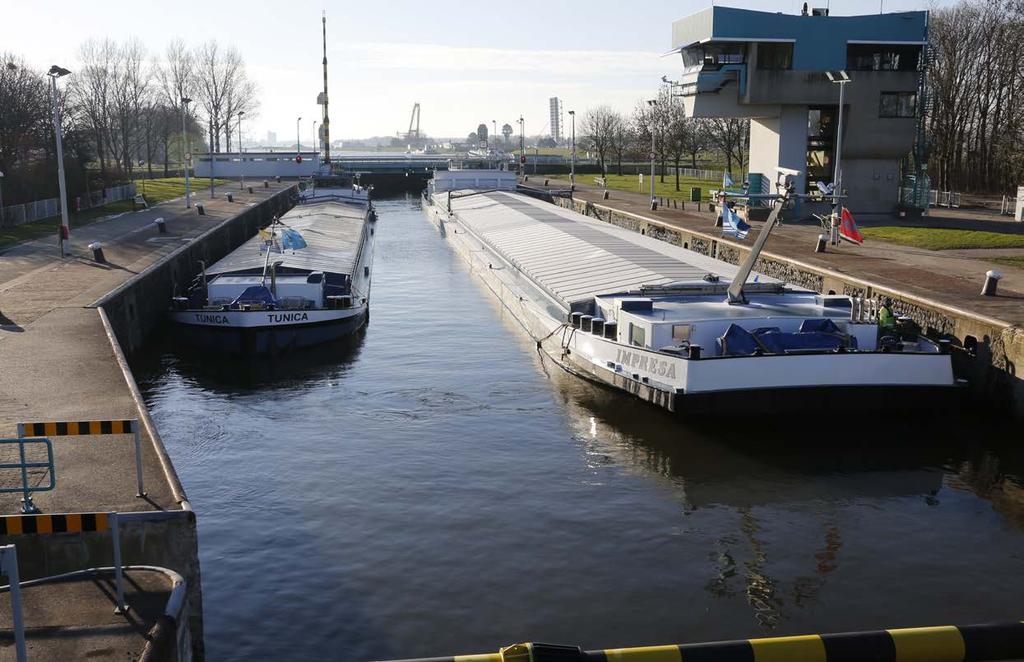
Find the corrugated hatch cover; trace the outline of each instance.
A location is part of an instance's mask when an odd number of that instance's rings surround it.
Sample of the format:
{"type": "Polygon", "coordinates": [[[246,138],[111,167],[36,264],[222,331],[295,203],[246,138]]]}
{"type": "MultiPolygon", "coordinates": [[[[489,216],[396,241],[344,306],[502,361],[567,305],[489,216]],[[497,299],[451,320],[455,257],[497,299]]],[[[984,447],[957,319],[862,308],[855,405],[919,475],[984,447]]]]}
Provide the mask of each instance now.
{"type": "MultiPolygon", "coordinates": [[[[281,222],[299,232],[308,244],[306,248],[274,254],[271,261],[283,261],[283,268],[310,271],[320,271],[351,275],[362,241],[367,211],[366,207],[339,202],[319,202],[297,206],[282,216],[281,222]]],[[[258,251],[263,240],[257,235],[206,270],[208,275],[247,272],[261,273],[265,264],[266,254],[258,251]]]]}
{"type": "Polygon", "coordinates": [[[599,294],[636,290],[642,285],[662,285],[670,283],[701,282],[705,275],[714,273],[727,283],[735,274],[737,267],[655,239],[519,194],[496,192],[452,199],[452,208],[467,227],[497,252],[567,306],[577,301],[586,301],[599,294]]]}

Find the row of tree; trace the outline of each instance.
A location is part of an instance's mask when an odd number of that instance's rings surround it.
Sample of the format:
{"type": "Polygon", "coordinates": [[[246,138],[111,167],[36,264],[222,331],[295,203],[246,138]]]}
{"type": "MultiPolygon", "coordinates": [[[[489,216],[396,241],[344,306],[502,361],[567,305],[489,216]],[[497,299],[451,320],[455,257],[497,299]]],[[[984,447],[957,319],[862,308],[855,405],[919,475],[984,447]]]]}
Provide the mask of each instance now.
{"type": "Polygon", "coordinates": [[[732,118],[718,119],[697,119],[687,116],[681,100],[672,96],[670,88],[664,86],[654,102],[640,101],[631,114],[618,113],[606,105],[589,109],[583,114],[580,133],[582,146],[596,153],[601,170],[607,174],[610,163],[615,166],[615,172],[621,176],[623,162],[649,162],[653,148],[654,159],[660,164],[660,177],[663,182],[668,164],[674,166],[676,190],[680,190],[679,171],[681,167],[700,168],[699,159],[708,154],[715,156],[715,161],[724,165],[725,170],[740,176],[746,165],[749,136],[749,120],[732,118]]]}
{"type": "Polygon", "coordinates": [[[929,172],[934,189],[993,192],[1012,190],[1024,183],[1024,152],[1020,149],[1024,138],[1024,4],[1018,0],[963,0],[954,6],[931,10],[929,30],[931,61],[928,68],[928,92],[924,109],[929,172]]]}
{"type": "MultiPolygon", "coordinates": [[[[57,104],[61,120],[68,184],[72,195],[132,178],[140,164],[152,175],[154,166],[169,175],[172,165],[179,169],[189,149],[230,150],[235,139],[240,115],[252,117],[258,109],[257,89],[248,76],[239,51],[210,41],[191,51],[179,40],[172,41],[161,56],[150,54],[140,40],[132,38],[120,43],[110,39],[90,40],[80,46],[78,64],[70,76],[59,79],[57,104]]],[[[5,174],[1,183],[7,204],[52,196],[57,184],[52,176],[56,155],[52,119],[51,89],[46,72],[36,70],[12,53],[0,53],[0,172],[5,174]]]]}

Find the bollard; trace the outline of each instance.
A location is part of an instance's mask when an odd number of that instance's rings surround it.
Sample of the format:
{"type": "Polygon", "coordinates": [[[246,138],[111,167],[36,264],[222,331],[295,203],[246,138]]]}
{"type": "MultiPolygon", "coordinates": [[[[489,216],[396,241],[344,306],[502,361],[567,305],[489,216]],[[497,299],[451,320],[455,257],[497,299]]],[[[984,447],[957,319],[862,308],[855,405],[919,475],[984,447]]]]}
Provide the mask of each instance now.
{"type": "Polygon", "coordinates": [[[701,358],[701,353],[702,349],[700,345],[692,344],[688,346],[688,358],[693,360],[697,360],[701,358]]]}
{"type": "Polygon", "coordinates": [[[523,181],[529,181],[529,176],[524,174],[523,181]]]}
{"type": "Polygon", "coordinates": [[[544,181],[544,185],[546,188],[549,184],[549,179],[545,179],[544,181]]]}
{"type": "Polygon", "coordinates": [[[202,204],[196,204],[196,208],[198,213],[198,215],[205,215],[205,210],[202,204]]]}
{"type": "Polygon", "coordinates": [[[281,181],[281,180],[280,176],[276,176],[275,179],[276,179],[276,183],[280,183],[281,181]]]}
{"type": "Polygon", "coordinates": [[[159,234],[167,234],[166,224],[165,226],[165,220],[161,217],[162,218],[157,218],[154,222],[158,230],[159,234]]]}
{"type": "Polygon", "coordinates": [[[247,189],[248,193],[251,194],[253,193],[253,188],[252,186],[248,186],[247,189]]]}
{"type": "Polygon", "coordinates": [[[650,203],[650,207],[651,211],[656,211],[658,206],[658,203],[656,199],[652,198],[650,203]]]}
{"type": "Polygon", "coordinates": [[[604,200],[608,200],[610,196],[608,190],[604,190],[603,194],[603,198],[604,200]]]}
{"type": "Polygon", "coordinates": [[[986,296],[995,296],[999,280],[1003,277],[1000,272],[993,270],[986,271],[986,278],[983,287],[981,291],[981,295],[986,296]]]}
{"type": "Polygon", "coordinates": [[[268,180],[263,180],[263,188],[269,188],[269,184],[268,180]]]}
{"type": "Polygon", "coordinates": [[[681,201],[680,204],[680,209],[685,211],[685,201],[681,201]]]}
{"type": "Polygon", "coordinates": [[[228,193],[226,197],[228,202],[233,202],[233,195],[230,193],[228,193]]]}
{"type": "Polygon", "coordinates": [[[819,234],[817,238],[815,249],[815,253],[822,253],[826,252],[827,238],[825,234],[819,234]]]}
{"type": "Polygon", "coordinates": [[[89,244],[88,245],[88,249],[92,251],[94,260],[98,263],[106,263],[102,245],[100,242],[94,242],[89,244]]]}
{"type": "Polygon", "coordinates": [[[715,225],[714,227],[718,228],[723,227],[723,219],[721,214],[720,214],[716,216],[715,225]]]}

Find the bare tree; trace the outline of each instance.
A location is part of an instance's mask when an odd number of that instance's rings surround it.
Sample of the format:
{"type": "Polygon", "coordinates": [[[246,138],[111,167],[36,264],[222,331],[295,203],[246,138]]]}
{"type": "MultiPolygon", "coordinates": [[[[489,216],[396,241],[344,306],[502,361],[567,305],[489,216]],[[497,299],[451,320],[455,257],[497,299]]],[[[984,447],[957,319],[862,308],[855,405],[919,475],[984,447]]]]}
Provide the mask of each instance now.
{"type": "Polygon", "coordinates": [[[123,170],[130,176],[134,169],[134,158],[145,141],[146,133],[141,125],[143,110],[148,100],[150,77],[145,49],[141,41],[132,37],[119,48],[113,78],[110,97],[113,126],[111,132],[112,142],[117,145],[123,170]]]}
{"type": "Polygon", "coordinates": [[[589,109],[585,112],[581,125],[581,129],[584,145],[597,152],[599,164],[602,174],[607,174],[606,161],[606,156],[611,150],[617,118],[616,114],[608,105],[603,105],[589,109]]]}
{"type": "Polygon", "coordinates": [[[10,53],[0,53],[0,106],[3,110],[0,114],[0,172],[11,173],[13,164],[29,158],[31,150],[41,143],[46,132],[49,107],[44,79],[40,73],[28,67],[22,59],[10,53]]]}
{"type": "Polygon", "coordinates": [[[88,125],[93,141],[102,176],[106,179],[109,138],[111,125],[111,103],[112,89],[115,84],[118,50],[116,43],[109,39],[85,41],[80,48],[79,53],[81,68],[72,78],[71,85],[76,102],[88,125]]]}
{"type": "MultiPolygon", "coordinates": [[[[182,104],[181,100],[192,96],[195,84],[195,58],[179,38],[168,44],[162,61],[155,68],[157,87],[164,108],[161,135],[163,145],[164,167],[165,177],[168,172],[168,162],[170,158],[169,144],[172,136],[177,134],[177,128],[182,112],[186,113],[186,127],[190,133],[194,126],[194,112],[188,104],[182,104]]],[[[178,159],[185,166],[185,155],[188,149],[187,144],[179,144],[178,159]]]]}
{"type": "Polygon", "coordinates": [[[201,45],[195,54],[196,70],[196,86],[198,99],[205,113],[208,127],[210,148],[211,152],[220,152],[220,138],[227,99],[228,85],[227,81],[235,75],[232,69],[235,63],[228,58],[226,53],[214,39],[201,45]]]}
{"type": "Polygon", "coordinates": [[[613,125],[611,130],[610,151],[615,156],[617,175],[622,176],[622,164],[624,156],[635,150],[637,141],[637,135],[631,122],[620,113],[615,113],[613,117],[613,125]]]}
{"type": "Polygon", "coordinates": [[[749,120],[741,118],[718,118],[708,122],[710,141],[726,160],[726,171],[733,172],[733,162],[738,166],[737,174],[741,173],[746,162],[745,158],[749,132],[749,120]]]}

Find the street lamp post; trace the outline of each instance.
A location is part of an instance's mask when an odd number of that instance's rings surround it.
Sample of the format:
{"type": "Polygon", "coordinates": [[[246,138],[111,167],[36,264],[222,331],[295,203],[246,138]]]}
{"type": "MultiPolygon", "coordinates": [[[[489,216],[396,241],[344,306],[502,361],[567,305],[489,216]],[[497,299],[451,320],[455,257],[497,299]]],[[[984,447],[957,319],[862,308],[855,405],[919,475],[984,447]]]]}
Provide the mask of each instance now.
{"type": "Polygon", "coordinates": [[[524,119],[521,115],[517,122],[520,124],[520,154],[518,168],[521,177],[525,175],[525,158],[524,119]]]}
{"type": "Polygon", "coordinates": [[[319,156],[319,144],[317,130],[317,121],[313,120],[313,144],[314,150],[319,156]]]}
{"type": "Polygon", "coordinates": [[[4,176],[4,172],[0,171],[0,227],[3,223],[3,208],[2,187],[2,180],[4,176]]]}
{"type": "Polygon", "coordinates": [[[492,120],[492,139],[495,150],[498,144],[497,139],[496,120],[492,120]]]}
{"type": "Polygon", "coordinates": [[[182,111],[181,115],[182,123],[182,142],[181,146],[183,166],[185,171],[185,187],[186,209],[190,209],[190,173],[191,149],[186,147],[187,143],[186,123],[187,107],[193,100],[184,96],[180,99],[182,111]]]}
{"type": "Polygon", "coordinates": [[[62,138],[58,105],[56,80],[71,72],[54,64],[48,72],[51,82],[51,94],[53,117],[53,122],[56,140],[56,146],[58,169],[58,178],[61,208],[61,225],[59,246],[62,257],[70,255],[70,232],[67,205],[67,196],[62,149],[62,138]]]}
{"type": "Polygon", "coordinates": [[[833,209],[832,226],[830,230],[830,241],[834,246],[839,243],[837,218],[839,218],[841,209],[842,183],[842,174],[840,165],[842,144],[843,116],[845,85],[852,81],[845,69],[838,72],[826,72],[826,75],[831,82],[839,85],[840,91],[839,98],[835,160],[833,180],[833,209]]]}
{"type": "Polygon", "coordinates": [[[300,135],[300,124],[302,117],[298,116],[296,124],[297,137],[297,141],[296,148],[297,156],[301,156],[301,149],[300,144],[301,146],[300,135]]]}
{"type": "Polygon", "coordinates": [[[575,191],[575,170],[576,152],[575,129],[575,110],[569,110],[568,113],[571,118],[571,153],[570,176],[570,191],[575,191]]]}
{"type": "Polygon", "coordinates": [[[655,196],[655,160],[656,156],[655,113],[655,108],[657,104],[657,100],[647,100],[651,111],[651,125],[650,129],[652,134],[651,150],[650,155],[651,163],[650,186],[650,207],[652,211],[657,210],[657,202],[655,196]]]}
{"type": "Polygon", "coordinates": [[[241,124],[244,111],[238,111],[237,115],[238,117],[238,146],[240,170],[240,190],[244,190],[245,186],[244,176],[245,166],[244,158],[242,155],[242,131],[241,124]]]}

